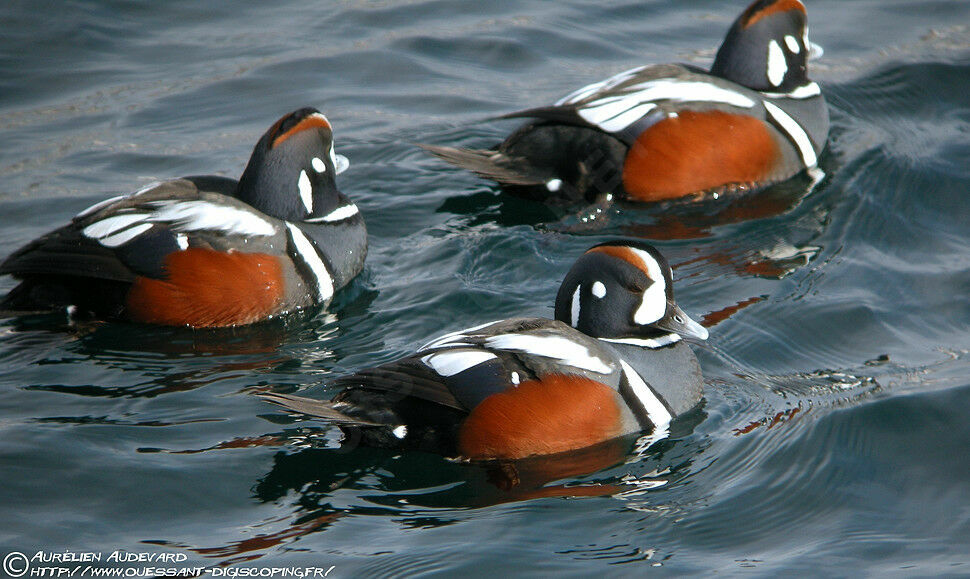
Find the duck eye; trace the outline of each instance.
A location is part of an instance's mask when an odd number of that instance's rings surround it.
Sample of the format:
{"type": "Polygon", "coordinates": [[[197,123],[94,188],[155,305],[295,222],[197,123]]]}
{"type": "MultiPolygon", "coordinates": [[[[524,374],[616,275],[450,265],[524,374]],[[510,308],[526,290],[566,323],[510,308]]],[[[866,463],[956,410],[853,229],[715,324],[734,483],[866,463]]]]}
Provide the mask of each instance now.
{"type": "Polygon", "coordinates": [[[647,289],[641,282],[637,281],[632,281],[625,285],[626,289],[634,293],[642,293],[647,289]]]}
{"type": "Polygon", "coordinates": [[[673,317],[673,321],[679,324],[684,324],[685,322],[684,318],[680,315],[676,315],[673,317]]]}

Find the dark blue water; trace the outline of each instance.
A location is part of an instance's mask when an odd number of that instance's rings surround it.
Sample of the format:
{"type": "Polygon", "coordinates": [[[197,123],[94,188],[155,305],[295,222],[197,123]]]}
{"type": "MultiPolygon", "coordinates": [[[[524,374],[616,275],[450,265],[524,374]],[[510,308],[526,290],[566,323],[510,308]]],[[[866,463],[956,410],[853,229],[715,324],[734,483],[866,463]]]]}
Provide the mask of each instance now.
{"type": "Polygon", "coordinates": [[[42,551],[180,553],[189,567],[335,567],[330,576],[559,574],[641,576],[648,572],[970,575],[970,203],[970,2],[904,0],[815,0],[808,4],[813,39],[827,50],[812,72],[829,99],[834,129],[820,164],[828,176],[812,191],[799,179],[748,199],[697,208],[612,208],[592,222],[497,196],[490,185],[424,155],[412,142],[490,146],[512,128],[485,117],[551,102],[573,89],[642,63],[676,61],[706,65],[743,2],[436,1],[57,2],[11,0],[0,6],[0,258],[92,203],[162,178],[203,173],[238,176],[258,135],[281,114],[304,105],[318,106],[334,123],[338,150],[352,161],[339,186],[361,206],[372,237],[367,268],[329,311],[237,331],[195,332],[119,324],[72,327],[56,316],[0,320],[0,554],[42,551]],[[320,422],[294,420],[252,396],[268,390],[326,397],[328,378],[399,357],[437,334],[510,315],[551,315],[554,294],[568,265],[590,244],[623,235],[651,238],[674,263],[680,304],[712,326],[710,345],[699,352],[707,383],[704,407],[674,424],[671,438],[640,453],[629,439],[564,460],[533,460],[511,473],[452,463],[432,455],[337,449],[337,435],[320,422]]]}

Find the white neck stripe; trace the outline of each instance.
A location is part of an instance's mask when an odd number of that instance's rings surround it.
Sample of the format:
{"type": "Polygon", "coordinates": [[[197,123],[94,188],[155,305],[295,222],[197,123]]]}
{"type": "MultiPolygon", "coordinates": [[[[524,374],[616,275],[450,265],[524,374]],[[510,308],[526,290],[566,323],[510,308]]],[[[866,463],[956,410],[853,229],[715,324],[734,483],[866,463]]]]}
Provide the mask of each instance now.
{"type": "Polygon", "coordinates": [[[305,219],[304,221],[308,223],[317,223],[321,222],[330,223],[341,221],[348,219],[359,213],[359,209],[355,204],[351,203],[350,204],[339,207],[327,215],[319,217],[305,219]]]}
{"type": "Polygon", "coordinates": [[[765,100],[764,105],[766,110],[775,122],[783,128],[795,144],[806,167],[814,167],[817,163],[817,158],[812,144],[806,132],[795,120],[776,105],[765,100]]]}
{"type": "Polygon", "coordinates": [[[315,279],[317,287],[317,297],[320,302],[328,300],[334,295],[333,279],[329,273],[324,262],[319,255],[314,245],[298,227],[291,223],[285,222],[290,234],[290,238],[293,242],[299,256],[310,269],[315,279]]]}
{"type": "Polygon", "coordinates": [[[620,362],[629,385],[643,406],[649,419],[653,423],[655,430],[666,429],[669,425],[673,417],[659,398],[636,371],[625,361],[621,359],[620,362]]]}
{"type": "Polygon", "coordinates": [[[657,338],[599,338],[598,339],[605,342],[630,345],[650,348],[655,349],[675,343],[681,340],[681,336],[675,333],[671,333],[657,338]]]}

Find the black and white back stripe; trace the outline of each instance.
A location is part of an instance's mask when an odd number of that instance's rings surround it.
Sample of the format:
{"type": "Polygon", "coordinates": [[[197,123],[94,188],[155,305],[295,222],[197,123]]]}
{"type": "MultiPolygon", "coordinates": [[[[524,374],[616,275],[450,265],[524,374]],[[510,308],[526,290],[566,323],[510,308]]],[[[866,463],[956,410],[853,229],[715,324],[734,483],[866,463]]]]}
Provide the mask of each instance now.
{"type": "Polygon", "coordinates": [[[323,255],[313,241],[307,237],[305,233],[292,223],[286,222],[288,238],[288,252],[294,260],[302,277],[308,282],[315,286],[317,300],[322,303],[328,300],[334,295],[334,281],[323,255]]]}
{"type": "Polygon", "coordinates": [[[672,420],[672,413],[665,402],[642,378],[627,362],[621,359],[620,363],[623,370],[619,387],[619,392],[633,412],[642,429],[654,431],[666,430],[672,420]]]}

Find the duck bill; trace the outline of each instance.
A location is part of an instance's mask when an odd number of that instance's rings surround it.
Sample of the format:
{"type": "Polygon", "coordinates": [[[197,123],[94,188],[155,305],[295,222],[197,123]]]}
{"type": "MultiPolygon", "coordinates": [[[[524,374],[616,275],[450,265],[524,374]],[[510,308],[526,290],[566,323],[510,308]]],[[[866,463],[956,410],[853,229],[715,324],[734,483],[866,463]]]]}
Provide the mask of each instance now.
{"type": "Polygon", "coordinates": [[[703,341],[707,339],[709,335],[708,330],[692,319],[676,304],[668,304],[668,314],[661,320],[654,325],[658,328],[675,333],[684,338],[691,338],[696,340],[703,341]]]}
{"type": "Polygon", "coordinates": [[[824,55],[824,49],[819,45],[813,42],[809,42],[808,50],[808,54],[807,56],[809,61],[816,60],[824,55]]]}
{"type": "Polygon", "coordinates": [[[336,154],[335,153],[332,155],[332,159],[334,166],[335,174],[339,175],[343,172],[349,167],[350,163],[348,158],[342,155],[336,154]]]}

